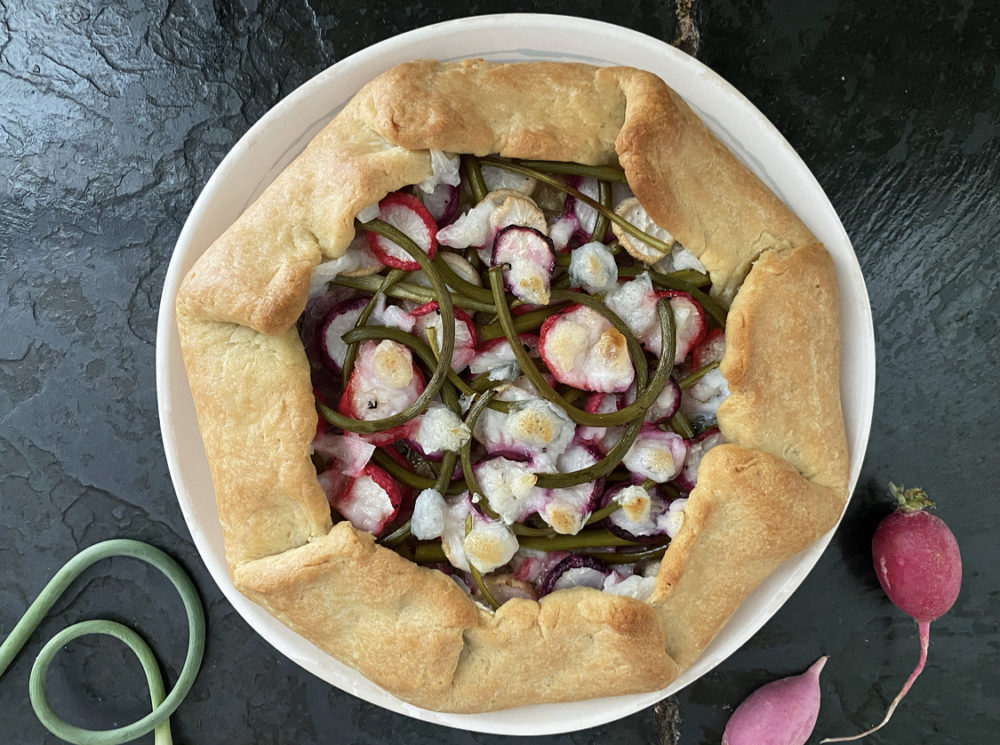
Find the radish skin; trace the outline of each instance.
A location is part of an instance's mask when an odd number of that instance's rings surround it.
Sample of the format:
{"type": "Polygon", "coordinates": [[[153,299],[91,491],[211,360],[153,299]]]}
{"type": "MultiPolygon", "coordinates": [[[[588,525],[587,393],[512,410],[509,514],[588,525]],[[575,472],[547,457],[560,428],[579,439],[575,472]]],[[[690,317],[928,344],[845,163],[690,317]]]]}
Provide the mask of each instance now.
{"type": "Polygon", "coordinates": [[[824,655],[802,674],[776,680],[757,689],[738,706],[727,723],[722,740],[722,745],[804,745],[815,727],[820,707],[819,676],[828,658],[824,655]]]}
{"type": "Polygon", "coordinates": [[[901,610],[914,618],[917,625],[920,648],[920,655],[916,666],[893,701],[879,724],[857,735],[823,739],[821,743],[854,741],[877,731],[887,724],[895,710],[924,668],[928,651],[930,623],[946,613],[953,605],[959,593],[962,575],[961,557],[955,536],[943,521],[924,510],[935,505],[920,488],[905,490],[891,483],[889,488],[899,503],[898,509],[881,521],[873,536],[872,551],[877,577],[888,598],[901,610]]]}

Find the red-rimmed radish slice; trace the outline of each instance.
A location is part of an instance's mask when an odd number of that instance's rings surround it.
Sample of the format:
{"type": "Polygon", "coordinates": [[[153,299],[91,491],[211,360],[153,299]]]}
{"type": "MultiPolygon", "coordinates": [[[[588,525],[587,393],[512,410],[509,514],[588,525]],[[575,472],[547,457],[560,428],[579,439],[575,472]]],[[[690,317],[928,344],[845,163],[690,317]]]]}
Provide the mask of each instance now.
{"type": "Polygon", "coordinates": [[[556,380],[582,390],[601,392],[623,392],[631,385],[635,374],[624,337],[599,313],[585,306],[577,305],[547,319],[541,327],[539,349],[541,357],[556,380]]]}
{"type": "Polygon", "coordinates": [[[651,424],[658,424],[669,420],[679,409],[682,396],[680,388],[674,380],[670,378],[661,392],[647,410],[644,421],[651,424]]]}
{"type": "Polygon", "coordinates": [[[338,303],[329,310],[320,324],[317,331],[317,344],[322,362],[335,373],[340,373],[344,363],[347,351],[347,346],[342,339],[343,335],[354,328],[368,300],[363,296],[338,303]]]}
{"type": "Polygon", "coordinates": [[[343,415],[362,420],[373,420],[385,418],[398,413],[414,402],[423,390],[425,385],[424,376],[413,362],[411,353],[408,347],[389,340],[378,342],[367,341],[360,347],[357,359],[340,401],[338,409],[343,415]]]}
{"type": "Polygon", "coordinates": [[[668,298],[672,309],[676,331],[675,335],[676,341],[675,364],[680,364],[686,359],[691,350],[695,347],[704,339],[706,332],[706,324],[705,313],[700,304],[687,293],[674,290],[668,290],[656,293],[658,297],[668,298]]]}
{"type": "Polygon", "coordinates": [[[698,470],[702,459],[707,451],[724,440],[718,428],[711,428],[689,442],[688,450],[682,470],[675,480],[675,484],[683,491],[691,491],[695,486],[697,480],[698,470]]]}
{"type": "Polygon", "coordinates": [[[491,266],[508,265],[503,272],[504,283],[514,296],[528,303],[543,305],[549,303],[550,279],[555,260],[551,240],[537,229],[516,225],[510,225],[500,230],[494,238],[491,266]]]}
{"type": "Polygon", "coordinates": [[[686,441],[678,434],[644,424],[637,438],[624,457],[622,462],[629,471],[644,479],[651,479],[656,483],[665,483],[675,478],[684,464],[688,446],[686,441]]]}
{"type": "MultiPolygon", "coordinates": [[[[379,202],[379,217],[405,234],[424,252],[433,257],[437,249],[437,226],[431,214],[418,197],[406,192],[395,192],[388,195],[379,202]]],[[[378,234],[369,232],[367,236],[372,251],[380,261],[389,267],[412,271],[419,269],[419,264],[406,252],[390,240],[378,234]]]]}
{"type": "MultiPolygon", "coordinates": [[[[455,343],[451,363],[452,369],[457,372],[463,371],[476,354],[476,336],[475,325],[470,316],[460,308],[454,307],[455,322],[455,343]]],[[[428,339],[427,328],[434,328],[439,348],[444,337],[443,332],[443,324],[438,307],[438,301],[432,301],[412,310],[411,315],[416,318],[414,330],[424,341],[428,339]]]]}
{"type": "Polygon", "coordinates": [[[714,328],[706,334],[699,344],[692,349],[691,358],[692,369],[698,369],[712,362],[721,362],[725,351],[725,331],[720,328],[714,328]]]}
{"type": "MultiPolygon", "coordinates": [[[[490,379],[515,379],[520,373],[513,350],[506,338],[489,340],[481,346],[473,359],[469,362],[469,372],[474,375],[479,375],[483,373],[490,373],[490,379]]],[[[525,351],[532,357],[537,357],[539,340],[537,335],[525,333],[518,337],[525,351]]]]}
{"type": "Polygon", "coordinates": [[[431,215],[438,226],[443,226],[449,224],[455,219],[458,210],[460,189],[447,183],[439,183],[432,191],[422,197],[423,204],[431,215]]]}
{"type": "Polygon", "coordinates": [[[356,528],[378,536],[396,515],[402,502],[402,493],[400,487],[387,472],[375,465],[370,464],[365,467],[360,475],[350,480],[343,491],[327,493],[331,506],[335,509],[356,528]]]}

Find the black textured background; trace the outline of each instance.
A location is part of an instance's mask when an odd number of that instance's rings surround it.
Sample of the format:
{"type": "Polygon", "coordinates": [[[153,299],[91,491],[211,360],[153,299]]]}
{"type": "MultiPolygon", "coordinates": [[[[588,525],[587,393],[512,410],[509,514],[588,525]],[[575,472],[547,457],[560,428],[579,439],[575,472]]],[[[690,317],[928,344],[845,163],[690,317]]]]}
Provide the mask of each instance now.
{"type": "MultiPolygon", "coordinates": [[[[229,148],[272,105],[320,70],[367,45],[421,25],[466,15],[531,10],[600,18],[679,44],[732,82],[778,126],[823,184],[854,243],[871,294],[878,354],[878,384],[871,441],[858,489],[841,530],[810,577],[774,619],[734,657],[663,706],[593,730],[537,740],[546,743],[717,743],[731,708],[755,686],[829,655],[817,736],[849,734],[877,721],[916,660],[915,626],[885,600],[872,574],[868,545],[876,522],[889,508],[885,485],[889,479],[925,486],[959,539],[965,561],[965,587],[953,611],[933,625],[929,665],[888,729],[867,740],[874,743],[996,743],[1000,721],[1000,582],[996,580],[1000,379],[998,277],[1000,273],[1000,8],[991,0],[932,2],[701,0],[670,2],[427,2],[423,0],[362,3],[115,0],[77,3],[0,1],[0,635],[5,635],[46,580],[79,548],[109,537],[129,536],[164,547],[191,571],[205,600],[210,633],[203,670],[172,722],[179,743],[493,743],[503,738],[448,730],[391,714],[331,688],[276,654],[230,609],[198,559],[172,492],[158,431],[154,381],[155,322],[160,290],[175,239],[201,187],[229,148]]],[[[180,603],[165,580],[133,561],[115,559],[89,570],[71,589],[0,682],[0,741],[16,743],[57,742],[36,721],[27,702],[27,671],[43,640],[73,620],[104,616],[128,623],[150,639],[172,682],[182,662],[186,637],[180,603]]],[[[53,702],[70,721],[90,727],[119,726],[143,715],[149,706],[138,664],[114,641],[72,643],[48,675],[53,702]]]]}

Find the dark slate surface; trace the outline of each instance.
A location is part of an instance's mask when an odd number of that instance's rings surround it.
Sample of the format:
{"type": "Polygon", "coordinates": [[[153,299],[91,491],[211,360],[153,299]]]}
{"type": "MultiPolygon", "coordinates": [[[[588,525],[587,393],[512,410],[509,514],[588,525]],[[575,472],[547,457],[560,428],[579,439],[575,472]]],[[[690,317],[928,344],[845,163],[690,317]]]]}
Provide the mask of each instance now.
{"type": "MultiPolygon", "coordinates": [[[[952,2],[694,2],[690,17],[669,3],[558,2],[331,3],[144,1],[63,3],[0,1],[0,600],[0,634],[6,634],[42,585],[76,550],[105,538],[128,535],[166,548],[194,574],[210,620],[205,663],[194,689],[173,720],[177,742],[498,743],[501,739],[417,723],[358,701],[303,672],[256,637],[224,600],[198,559],[174,498],[158,432],[154,385],[155,318],[166,265],[187,212],[214,167],[247,128],[284,95],[336,60],[401,31],[463,15],[519,10],[565,13],[609,20],[685,46],[746,94],[779,127],[823,184],[855,245],[871,294],[878,349],[878,383],[871,442],[855,498],[838,536],[801,589],[743,650],[663,706],[596,729],[539,740],[548,743],[717,743],[733,705],[764,681],[803,669],[822,653],[832,655],[825,672],[818,735],[848,734],[876,722],[916,660],[915,626],[887,603],[872,574],[867,548],[876,522],[889,509],[885,485],[890,479],[927,487],[960,540],[965,560],[965,586],[954,611],[933,625],[930,664],[891,724],[872,743],[967,743],[997,741],[1000,594],[995,574],[998,466],[1000,207],[1000,10],[992,0],[952,2]]],[[[183,660],[185,638],[180,604],[163,578],[133,561],[113,560],[87,570],[0,682],[1,740],[13,743],[56,742],[36,721],[26,700],[29,663],[46,638],[72,620],[104,616],[128,623],[151,640],[172,681],[183,660]]],[[[67,719],[91,728],[120,725],[141,716],[148,706],[138,664],[114,641],[80,641],[70,646],[48,675],[52,700],[67,719]]]]}

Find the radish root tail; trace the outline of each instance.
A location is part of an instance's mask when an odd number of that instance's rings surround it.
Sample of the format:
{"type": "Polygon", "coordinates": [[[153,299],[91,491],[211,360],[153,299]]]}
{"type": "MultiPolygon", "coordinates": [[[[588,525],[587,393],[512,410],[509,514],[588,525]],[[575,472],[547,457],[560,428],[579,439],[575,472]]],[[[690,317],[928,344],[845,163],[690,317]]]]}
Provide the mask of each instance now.
{"type": "Polygon", "coordinates": [[[883,720],[877,725],[857,735],[833,738],[828,738],[821,740],[821,745],[825,743],[846,742],[860,739],[879,730],[889,722],[897,706],[910,689],[924,668],[927,658],[929,642],[929,633],[930,621],[917,621],[918,634],[920,643],[920,654],[918,663],[889,707],[883,720]]]}

